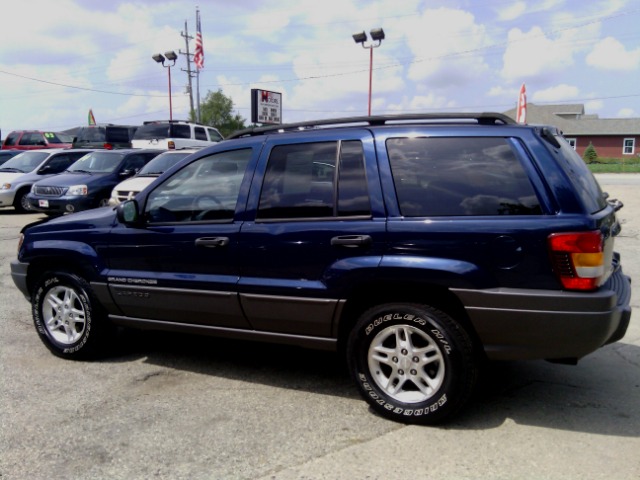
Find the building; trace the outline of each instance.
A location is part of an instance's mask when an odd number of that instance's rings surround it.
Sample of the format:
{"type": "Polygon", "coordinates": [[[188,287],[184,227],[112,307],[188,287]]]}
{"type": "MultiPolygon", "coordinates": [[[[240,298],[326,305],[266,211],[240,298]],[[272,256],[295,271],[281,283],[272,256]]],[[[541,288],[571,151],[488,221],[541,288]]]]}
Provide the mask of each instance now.
{"type": "MultiPolygon", "coordinates": [[[[585,114],[584,104],[538,105],[528,103],[526,118],[528,124],[542,124],[555,126],[561,130],[565,137],[581,156],[590,143],[592,143],[599,157],[623,159],[640,155],[640,118],[625,118],[603,119],[594,114],[585,114]]],[[[512,118],[516,118],[516,108],[504,112],[512,118]]]]}

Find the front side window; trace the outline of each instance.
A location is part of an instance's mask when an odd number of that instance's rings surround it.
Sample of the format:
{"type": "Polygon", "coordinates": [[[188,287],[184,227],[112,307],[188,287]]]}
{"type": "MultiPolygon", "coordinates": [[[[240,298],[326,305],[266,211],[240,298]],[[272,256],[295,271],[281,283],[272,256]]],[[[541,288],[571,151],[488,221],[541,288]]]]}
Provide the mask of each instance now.
{"type": "Polygon", "coordinates": [[[169,223],[215,221],[231,221],[233,218],[240,188],[246,169],[252,155],[252,149],[243,149],[212,154],[191,163],[168,178],[149,195],[145,207],[145,220],[150,223],[169,223]]]}
{"type": "Polygon", "coordinates": [[[623,148],[623,154],[628,155],[633,155],[635,151],[635,138],[626,138],[624,139],[623,148]]]}
{"type": "Polygon", "coordinates": [[[396,191],[402,215],[407,217],[440,216],[525,215],[542,213],[539,201],[524,169],[507,140],[503,138],[466,137],[462,138],[396,138],[386,141],[396,191]]]}
{"type": "Polygon", "coordinates": [[[358,141],[345,141],[343,142],[328,142],[277,146],[271,151],[261,193],[257,217],[263,219],[325,218],[370,215],[371,210],[366,181],[362,143],[358,141]]]}

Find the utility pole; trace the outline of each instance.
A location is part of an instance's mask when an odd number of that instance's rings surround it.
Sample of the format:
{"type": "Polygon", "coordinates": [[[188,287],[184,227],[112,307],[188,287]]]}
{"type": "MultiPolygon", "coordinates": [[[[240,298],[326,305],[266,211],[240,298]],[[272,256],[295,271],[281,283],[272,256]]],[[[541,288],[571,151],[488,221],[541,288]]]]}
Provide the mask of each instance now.
{"type": "Polygon", "coordinates": [[[187,69],[180,69],[186,72],[188,76],[188,90],[189,90],[191,114],[193,118],[195,115],[193,95],[192,80],[194,73],[191,69],[191,61],[193,54],[190,53],[189,48],[189,41],[194,38],[188,34],[188,29],[187,22],[185,19],[185,28],[184,32],[181,32],[181,36],[185,39],[186,53],[179,49],[179,53],[186,56],[187,62],[187,69]]]}

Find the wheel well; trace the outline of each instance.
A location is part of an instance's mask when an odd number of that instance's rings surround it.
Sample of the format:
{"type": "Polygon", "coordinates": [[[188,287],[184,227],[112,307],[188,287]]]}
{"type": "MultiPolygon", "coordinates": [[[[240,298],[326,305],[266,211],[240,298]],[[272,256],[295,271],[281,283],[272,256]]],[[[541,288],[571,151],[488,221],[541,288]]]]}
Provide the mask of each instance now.
{"type": "Polygon", "coordinates": [[[479,338],[460,300],[447,288],[439,285],[429,284],[419,284],[408,282],[394,282],[390,283],[370,284],[362,286],[351,292],[341,313],[338,328],[338,349],[343,352],[349,333],[361,315],[367,310],[377,305],[402,302],[424,304],[429,305],[448,314],[462,325],[476,344],[480,344],[479,338]]]}
{"type": "Polygon", "coordinates": [[[31,186],[27,186],[29,185],[21,187],[16,191],[14,198],[14,202],[13,203],[15,206],[18,202],[22,193],[26,191],[27,193],[31,188],[31,186]]]}
{"type": "Polygon", "coordinates": [[[79,262],[75,261],[71,258],[65,256],[64,260],[60,258],[51,258],[46,260],[31,262],[28,269],[27,278],[28,291],[32,294],[38,281],[45,272],[50,271],[63,271],[69,273],[74,273],[88,280],[91,274],[88,269],[79,262]]]}

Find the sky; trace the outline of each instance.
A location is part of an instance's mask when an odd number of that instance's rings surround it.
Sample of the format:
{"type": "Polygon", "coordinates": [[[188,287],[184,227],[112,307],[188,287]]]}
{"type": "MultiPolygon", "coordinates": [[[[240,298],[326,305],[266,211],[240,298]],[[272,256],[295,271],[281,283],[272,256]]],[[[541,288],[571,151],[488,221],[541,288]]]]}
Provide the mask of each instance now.
{"type": "MultiPolygon", "coordinates": [[[[351,34],[383,27],[386,37],[373,51],[372,114],[473,111],[503,112],[516,106],[520,86],[525,83],[528,101],[537,104],[583,103],[587,113],[606,118],[640,118],[640,0],[234,0],[167,1],[163,0],[31,0],[3,2],[0,38],[0,127],[3,137],[15,129],[63,130],[86,125],[90,108],[98,123],[139,125],[146,120],[169,119],[169,70],[152,60],[152,54],[173,50],[180,56],[171,71],[172,118],[187,119],[190,111],[185,33],[195,37],[197,5],[200,10],[205,59],[199,75],[200,98],[219,90],[232,99],[235,111],[250,123],[252,87],[282,93],[282,118],[285,123],[318,119],[366,115],[368,106],[370,51],[355,43],[351,34]]],[[[189,49],[192,54],[196,43],[190,39],[189,49]]],[[[196,99],[196,78],[192,88],[196,99]]]]}

